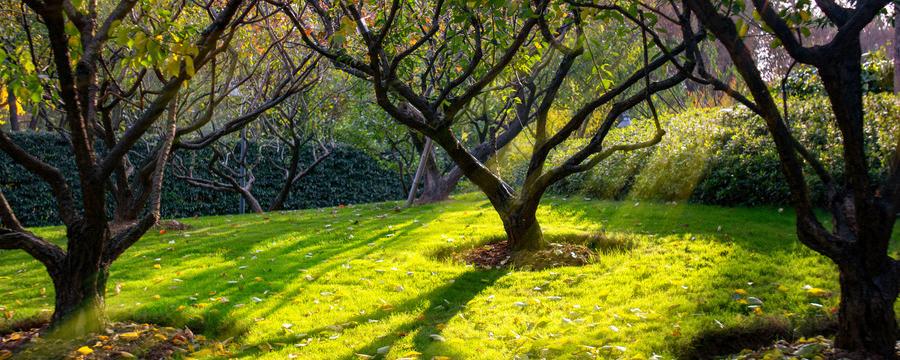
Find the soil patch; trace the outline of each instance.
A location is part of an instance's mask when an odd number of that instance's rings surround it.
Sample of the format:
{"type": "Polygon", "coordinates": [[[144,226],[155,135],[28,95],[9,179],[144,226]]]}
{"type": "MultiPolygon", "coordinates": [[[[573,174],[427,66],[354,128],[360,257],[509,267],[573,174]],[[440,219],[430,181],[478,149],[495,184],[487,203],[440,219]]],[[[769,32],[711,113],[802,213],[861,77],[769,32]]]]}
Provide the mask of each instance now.
{"type": "Polygon", "coordinates": [[[162,230],[177,231],[189,230],[191,227],[190,225],[180,222],[176,220],[160,220],[156,226],[158,228],[162,230]]]}
{"type": "Polygon", "coordinates": [[[525,270],[539,270],[556,267],[567,266],[580,266],[589,264],[595,253],[584,245],[563,243],[551,243],[544,249],[536,251],[526,251],[515,253],[511,251],[508,241],[504,240],[470,249],[456,255],[460,260],[478,267],[487,269],[511,266],[525,270]]]}

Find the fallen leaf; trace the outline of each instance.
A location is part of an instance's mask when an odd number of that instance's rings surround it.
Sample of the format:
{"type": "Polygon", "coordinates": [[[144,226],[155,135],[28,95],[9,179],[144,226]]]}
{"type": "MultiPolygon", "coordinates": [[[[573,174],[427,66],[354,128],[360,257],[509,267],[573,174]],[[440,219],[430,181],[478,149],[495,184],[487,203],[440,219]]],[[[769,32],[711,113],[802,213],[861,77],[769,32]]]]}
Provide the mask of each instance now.
{"type": "Polygon", "coordinates": [[[138,332],[128,332],[120,334],[119,333],[119,338],[120,338],[127,341],[132,341],[136,340],[140,337],[140,333],[138,332]]]}
{"type": "Polygon", "coordinates": [[[832,296],[832,292],[828,290],[812,287],[814,288],[811,288],[807,289],[807,293],[809,296],[823,298],[827,298],[832,296]]]}
{"type": "Polygon", "coordinates": [[[90,348],[86,346],[82,346],[81,348],[77,349],[77,352],[82,355],[89,355],[93,353],[94,351],[90,348]]]}

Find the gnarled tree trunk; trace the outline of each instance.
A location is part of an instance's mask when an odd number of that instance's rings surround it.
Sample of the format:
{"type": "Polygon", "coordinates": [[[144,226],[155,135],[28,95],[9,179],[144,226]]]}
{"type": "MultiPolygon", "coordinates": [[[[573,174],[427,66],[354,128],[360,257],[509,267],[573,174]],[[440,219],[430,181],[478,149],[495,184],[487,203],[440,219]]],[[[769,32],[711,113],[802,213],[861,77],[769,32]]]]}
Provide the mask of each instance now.
{"type": "MultiPolygon", "coordinates": [[[[839,313],[838,332],[835,339],[836,347],[844,349],[865,349],[868,355],[877,355],[889,360],[896,357],[896,342],[898,338],[898,330],[894,308],[894,303],[898,295],[898,282],[900,282],[896,271],[888,267],[872,273],[866,270],[865,262],[878,260],[861,258],[851,263],[839,265],[841,294],[839,313]]],[[[890,261],[880,261],[885,266],[890,266],[890,261]]]]}
{"type": "Polygon", "coordinates": [[[65,337],[70,337],[103,330],[107,320],[105,312],[105,292],[109,271],[109,264],[104,261],[102,252],[95,250],[105,246],[110,240],[110,231],[106,226],[96,227],[81,226],[79,230],[69,231],[67,235],[72,245],[67,257],[62,262],[58,270],[50,272],[55,291],[55,308],[51,320],[51,324],[54,334],[65,337]]]}
{"type": "Polygon", "coordinates": [[[416,200],[417,203],[424,204],[447,200],[454,189],[462,177],[462,173],[455,169],[443,177],[437,165],[436,159],[432,151],[424,168],[424,185],[421,193],[416,200]]]}
{"type": "Polygon", "coordinates": [[[538,250],[544,247],[545,243],[540,225],[536,217],[536,214],[539,198],[535,198],[531,200],[523,202],[516,201],[512,204],[504,211],[497,211],[500,215],[510,246],[513,251],[521,251],[538,250]]]}

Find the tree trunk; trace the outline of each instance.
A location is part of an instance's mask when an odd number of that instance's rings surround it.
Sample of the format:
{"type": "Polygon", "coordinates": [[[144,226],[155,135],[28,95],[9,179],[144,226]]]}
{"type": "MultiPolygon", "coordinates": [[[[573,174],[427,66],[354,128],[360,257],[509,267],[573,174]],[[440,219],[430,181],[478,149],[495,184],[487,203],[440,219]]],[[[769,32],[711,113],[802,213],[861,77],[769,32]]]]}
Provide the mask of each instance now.
{"type": "Polygon", "coordinates": [[[898,12],[900,12],[900,3],[894,3],[894,34],[892,47],[893,51],[893,64],[894,68],[893,81],[893,90],[894,94],[900,94],[900,26],[898,12]]]}
{"type": "Polygon", "coordinates": [[[278,194],[269,207],[268,211],[278,211],[282,210],[285,202],[289,196],[294,184],[295,177],[296,177],[299,170],[300,154],[301,147],[297,145],[295,139],[295,145],[290,146],[290,153],[291,151],[289,168],[281,188],[278,194]]]}
{"type": "Polygon", "coordinates": [[[7,87],[8,91],[7,102],[8,102],[9,118],[10,127],[11,131],[19,131],[20,129],[18,113],[17,99],[12,88],[13,87],[7,87]]]}
{"type": "Polygon", "coordinates": [[[406,205],[407,207],[412,205],[415,199],[415,197],[420,180],[426,170],[427,165],[430,161],[431,156],[433,156],[432,145],[432,139],[426,138],[425,144],[423,146],[421,151],[420,160],[415,173],[411,184],[409,190],[406,205]]]}
{"type": "MultiPolygon", "coordinates": [[[[70,250],[59,272],[51,275],[56,293],[56,300],[54,313],[51,319],[51,327],[55,335],[69,338],[103,330],[107,321],[105,310],[105,293],[106,285],[109,274],[109,264],[103,263],[98,249],[109,241],[109,230],[105,228],[99,231],[93,231],[87,230],[75,235],[81,238],[69,244],[79,243],[84,246],[76,246],[70,250]]],[[[73,236],[70,231],[69,236],[73,236]]]]}
{"type": "MultiPolygon", "coordinates": [[[[894,303],[898,295],[897,274],[887,269],[879,275],[872,275],[865,273],[863,264],[847,264],[840,267],[841,303],[840,301],[838,331],[835,340],[835,346],[845,350],[861,352],[868,356],[879,356],[885,359],[896,359],[896,342],[898,338],[898,329],[894,309],[894,303]]],[[[872,261],[872,259],[862,261],[872,261]]]]}
{"type": "Polygon", "coordinates": [[[508,212],[500,212],[501,217],[503,224],[511,249],[515,252],[521,251],[538,250],[544,247],[544,240],[541,228],[536,218],[536,204],[533,206],[519,206],[508,212]]]}
{"type": "Polygon", "coordinates": [[[86,268],[79,271],[58,276],[53,279],[56,296],[54,313],[51,319],[51,326],[53,333],[62,337],[74,337],[103,330],[107,320],[105,312],[105,289],[108,276],[108,267],[102,266],[98,268],[86,268]]]}
{"type": "Polygon", "coordinates": [[[242,198],[247,204],[254,213],[258,214],[262,214],[263,210],[260,204],[256,198],[252,194],[248,189],[240,189],[239,192],[242,198]]]}
{"type": "Polygon", "coordinates": [[[447,199],[461,178],[461,176],[454,176],[454,174],[449,174],[446,176],[442,176],[436,162],[434,152],[431,152],[428,157],[428,161],[424,169],[424,180],[423,191],[416,200],[417,203],[424,204],[442,201],[447,199]]]}

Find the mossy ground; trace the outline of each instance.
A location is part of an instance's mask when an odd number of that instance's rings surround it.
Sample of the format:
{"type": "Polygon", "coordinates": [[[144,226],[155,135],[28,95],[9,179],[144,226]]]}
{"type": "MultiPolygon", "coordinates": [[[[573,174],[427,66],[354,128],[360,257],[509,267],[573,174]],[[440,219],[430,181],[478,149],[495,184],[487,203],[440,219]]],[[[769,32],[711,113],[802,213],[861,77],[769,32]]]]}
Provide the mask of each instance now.
{"type": "MultiPolygon", "coordinates": [[[[191,229],[149,234],[112,266],[107,309],[112,319],[191,327],[196,332],[228,342],[228,357],[262,359],[356,359],[360,354],[386,358],[446,356],[455,359],[506,359],[521,355],[552,358],[671,358],[688,351],[693,341],[717,329],[737,328],[772,317],[795,326],[832,317],[838,298],[804,290],[804,286],[838,292],[835,266],[796,241],[793,214],[773,208],[725,208],[693,205],[595,201],[547,197],[538,216],[549,239],[582,238],[584,233],[601,233],[630,245],[599,251],[590,265],[533,271],[510,269],[483,270],[451,260],[446,254],[479,245],[503,235],[501,225],[488,202],[471,193],[446,202],[395,211],[398,202],[256,215],[218,216],[183,220],[191,229]]],[[[0,252],[0,303],[2,327],[52,310],[52,287],[44,270],[24,253],[5,251],[0,252]]],[[[61,241],[61,228],[40,228],[35,232],[61,241]]],[[[207,351],[194,355],[214,357],[221,352],[207,351]]]]}

